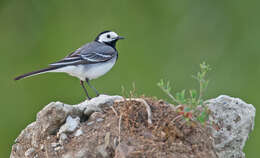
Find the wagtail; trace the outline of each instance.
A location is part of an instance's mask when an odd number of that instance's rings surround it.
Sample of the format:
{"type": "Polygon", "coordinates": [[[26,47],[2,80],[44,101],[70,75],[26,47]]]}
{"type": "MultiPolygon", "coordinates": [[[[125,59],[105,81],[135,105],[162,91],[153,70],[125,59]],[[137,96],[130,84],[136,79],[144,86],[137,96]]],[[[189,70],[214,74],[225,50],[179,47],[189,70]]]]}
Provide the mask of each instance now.
{"type": "Polygon", "coordinates": [[[94,41],[86,44],[74,51],[64,58],[56,62],[48,65],[49,67],[21,75],[15,78],[15,80],[19,80],[23,78],[49,72],[63,72],[67,73],[72,76],[76,77],[80,79],[80,83],[84,90],[88,99],[91,99],[84,85],[85,80],[89,86],[94,90],[97,96],[99,95],[98,91],[90,84],[90,80],[95,79],[103,75],[109,71],[113,67],[116,62],[118,58],[118,53],[116,49],[116,45],[117,41],[124,38],[116,33],[111,31],[104,31],[99,34],[94,41]]]}

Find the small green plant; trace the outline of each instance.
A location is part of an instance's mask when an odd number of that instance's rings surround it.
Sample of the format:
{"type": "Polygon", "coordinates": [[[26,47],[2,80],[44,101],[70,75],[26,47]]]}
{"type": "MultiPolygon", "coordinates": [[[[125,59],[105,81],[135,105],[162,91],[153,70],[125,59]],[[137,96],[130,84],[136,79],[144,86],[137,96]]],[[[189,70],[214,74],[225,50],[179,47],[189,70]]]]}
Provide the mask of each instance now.
{"type": "Polygon", "coordinates": [[[128,93],[126,90],[124,86],[122,84],[121,89],[122,96],[126,97],[127,98],[136,98],[138,95],[137,94],[135,82],[132,82],[132,87],[130,88],[132,88],[128,93]]]}
{"type": "Polygon", "coordinates": [[[207,107],[203,104],[204,100],[203,97],[206,90],[208,86],[209,80],[206,79],[206,77],[207,73],[211,70],[210,66],[204,62],[200,65],[200,70],[196,75],[192,77],[198,81],[199,85],[199,91],[198,91],[194,89],[189,90],[187,94],[185,89],[179,92],[175,93],[175,95],[174,96],[171,92],[172,89],[169,81],[160,80],[157,85],[169,96],[174,103],[174,104],[178,104],[178,110],[179,114],[183,115],[187,120],[192,119],[192,117],[196,118],[199,122],[204,123],[208,120],[208,111],[207,107]]]}

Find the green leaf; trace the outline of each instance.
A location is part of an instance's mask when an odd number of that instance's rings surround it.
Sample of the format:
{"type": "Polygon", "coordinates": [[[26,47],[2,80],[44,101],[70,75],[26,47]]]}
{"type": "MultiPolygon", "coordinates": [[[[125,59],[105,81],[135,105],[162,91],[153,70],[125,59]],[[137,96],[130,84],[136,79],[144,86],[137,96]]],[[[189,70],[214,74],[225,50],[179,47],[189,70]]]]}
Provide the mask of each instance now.
{"type": "Polygon", "coordinates": [[[201,123],[205,123],[208,117],[208,115],[206,111],[202,111],[201,113],[197,118],[197,120],[201,123]]]}
{"type": "Polygon", "coordinates": [[[184,112],[190,112],[192,109],[189,107],[185,107],[184,110],[184,112]]]}
{"type": "MultiPolygon", "coordinates": [[[[185,89],[179,92],[175,93],[175,95],[172,95],[171,92],[172,89],[169,81],[165,81],[161,79],[157,84],[163,91],[164,92],[171,98],[173,102],[179,104],[183,104],[187,105],[184,110],[186,112],[194,112],[194,116],[199,122],[204,123],[208,120],[208,112],[206,107],[205,109],[205,106],[203,106],[203,100],[204,102],[203,96],[208,86],[209,82],[210,81],[206,79],[207,73],[207,72],[211,70],[210,66],[204,62],[203,61],[200,65],[200,71],[194,76],[195,75],[191,76],[196,80],[198,81],[199,87],[199,91],[193,90],[195,89],[189,90],[189,97],[187,98],[185,89]],[[197,110],[196,112],[196,110],[198,105],[202,105],[204,108],[202,112],[197,110]]],[[[189,120],[187,117],[186,121],[188,122],[189,120]]]]}
{"type": "Polygon", "coordinates": [[[186,104],[185,93],[187,91],[183,90],[181,92],[177,92],[176,95],[176,99],[182,104],[186,104]]]}
{"type": "Polygon", "coordinates": [[[191,100],[192,99],[196,99],[197,97],[197,91],[194,89],[193,89],[189,91],[190,93],[191,100]]]}
{"type": "Polygon", "coordinates": [[[185,121],[188,122],[191,120],[189,118],[185,118],[185,121]]]}
{"type": "Polygon", "coordinates": [[[184,100],[185,100],[185,94],[186,90],[185,89],[181,91],[181,99],[184,100]]]}

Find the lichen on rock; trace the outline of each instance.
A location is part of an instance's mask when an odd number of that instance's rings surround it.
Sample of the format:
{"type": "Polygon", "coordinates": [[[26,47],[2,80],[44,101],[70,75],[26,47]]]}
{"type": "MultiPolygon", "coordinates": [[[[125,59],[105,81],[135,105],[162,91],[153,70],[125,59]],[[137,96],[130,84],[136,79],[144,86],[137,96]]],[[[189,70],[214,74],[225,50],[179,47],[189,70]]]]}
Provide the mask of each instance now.
{"type": "Polygon", "coordinates": [[[211,122],[213,122],[216,128],[212,128],[212,135],[214,139],[214,146],[217,152],[217,155],[221,158],[244,158],[245,154],[243,153],[243,149],[245,145],[246,140],[248,139],[249,133],[253,130],[254,124],[255,113],[256,111],[253,105],[245,103],[245,102],[238,98],[234,98],[224,95],[218,97],[207,101],[208,106],[211,112],[211,114],[209,118],[211,122]]]}

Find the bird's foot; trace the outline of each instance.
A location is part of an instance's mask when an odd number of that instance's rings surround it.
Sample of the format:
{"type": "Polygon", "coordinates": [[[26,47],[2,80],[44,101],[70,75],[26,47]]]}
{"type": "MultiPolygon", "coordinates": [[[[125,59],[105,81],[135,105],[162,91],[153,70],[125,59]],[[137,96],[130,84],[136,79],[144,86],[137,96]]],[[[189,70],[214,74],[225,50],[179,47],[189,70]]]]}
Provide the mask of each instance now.
{"type": "Polygon", "coordinates": [[[86,95],[86,100],[91,100],[92,98],[90,96],[86,95]]]}

